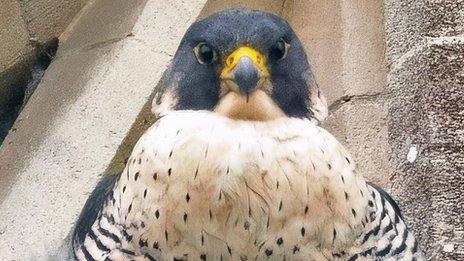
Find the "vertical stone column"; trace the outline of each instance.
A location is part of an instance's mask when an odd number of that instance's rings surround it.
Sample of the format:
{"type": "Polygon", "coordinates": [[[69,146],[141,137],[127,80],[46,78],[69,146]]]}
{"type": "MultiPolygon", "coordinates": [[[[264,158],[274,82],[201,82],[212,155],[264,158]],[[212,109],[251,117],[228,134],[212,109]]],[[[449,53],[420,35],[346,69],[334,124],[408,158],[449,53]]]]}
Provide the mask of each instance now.
{"type": "Polygon", "coordinates": [[[354,158],[359,170],[368,180],[388,189],[389,183],[387,172],[387,133],[386,122],[388,94],[385,89],[386,76],[384,27],[383,14],[383,0],[331,0],[325,1],[309,0],[292,0],[286,2],[282,15],[288,20],[305,46],[316,80],[327,99],[330,111],[324,125],[348,150],[354,158]]]}
{"type": "Polygon", "coordinates": [[[389,68],[387,80],[387,89],[391,94],[388,116],[389,166],[392,193],[398,200],[407,218],[409,225],[413,227],[427,256],[432,260],[464,260],[464,254],[464,27],[464,0],[425,1],[409,0],[385,0],[385,22],[387,42],[386,56],[389,68]]]}

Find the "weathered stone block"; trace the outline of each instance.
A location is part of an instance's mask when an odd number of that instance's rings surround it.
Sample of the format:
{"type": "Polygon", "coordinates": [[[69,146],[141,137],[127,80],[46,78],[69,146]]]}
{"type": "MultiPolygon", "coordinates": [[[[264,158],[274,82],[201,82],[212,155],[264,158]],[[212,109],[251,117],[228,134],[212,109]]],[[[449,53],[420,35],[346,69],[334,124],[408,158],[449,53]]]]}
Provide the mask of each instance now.
{"type": "Polygon", "coordinates": [[[424,27],[423,22],[428,19],[424,11],[424,1],[408,0],[384,0],[384,8],[386,39],[387,46],[386,51],[386,60],[388,65],[391,66],[403,55],[407,52],[413,49],[416,45],[421,44],[422,39],[421,38],[424,33],[424,27]]]}
{"type": "Polygon", "coordinates": [[[393,191],[398,198],[408,218],[409,224],[413,226],[423,247],[431,260],[459,260],[464,258],[464,226],[462,222],[464,218],[464,180],[462,176],[464,169],[464,161],[462,153],[464,149],[464,135],[463,131],[464,121],[464,66],[464,42],[457,39],[441,38],[430,40],[394,70],[390,73],[388,86],[393,93],[388,121],[390,152],[390,163],[393,191]],[[413,147],[418,151],[417,157],[406,159],[413,147]]]}
{"type": "Polygon", "coordinates": [[[385,28],[387,36],[387,61],[390,65],[396,62],[401,56],[414,49],[414,47],[422,44],[426,37],[453,36],[463,35],[464,31],[464,0],[416,1],[418,0],[385,0],[385,28]]]}
{"type": "Polygon", "coordinates": [[[387,69],[385,61],[385,41],[383,11],[383,1],[379,0],[345,0],[341,2],[342,28],[342,43],[343,51],[342,56],[343,62],[342,83],[345,96],[366,95],[371,95],[381,93],[385,88],[387,69]]]}
{"type": "Polygon", "coordinates": [[[311,65],[317,81],[327,99],[329,104],[337,100],[344,95],[344,90],[342,77],[343,65],[342,55],[343,53],[342,31],[341,4],[339,0],[317,1],[304,1],[296,0],[289,3],[287,10],[285,10],[284,15],[296,32],[305,47],[311,65]]]}
{"type": "Polygon", "coordinates": [[[387,134],[386,118],[387,114],[387,105],[383,100],[378,98],[362,99],[356,99],[354,98],[331,112],[324,125],[347,149],[354,158],[358,168],[359,172],[365,176],[367,180],[371,181],[387,189],[389,188],[388,163],[388,156],[387,151],[388,145],[386,140],[387,134]]]}
{"type": "Polygon", "coordinates": [[[441,0],[439,1],[425,1],[424,12],[424,35],[429,37],[448,36],[455,36],[464,34],[464,0],[441,0]]]}
{"type": "Polygon", "coordinates": [[[46,0],[42,1],[28,0],[19,0],[23,19],[30,34],[30,36],[40,43],[44,43],[61,34],[71,21],[79,10],[83,7],[87,0],[46,0]]]}
{"type": "Polygon", "coordinates": [[[370,95],[382,92],[385,86],[386,66],[384,59],[385,44],[383,14],[383,3],[379,0],[370,1],[366,0],[360,1],[347,0],[341,1],[307,1],[296,0],[287,2],[283,14],[299,36],[305,47],[317,81],[327,98],[329,105],[345,96],[370,95]]]}
{"type": "Polygon", "coordinates": [[[283,10],[284,6],[285,0],[226,0],[215,0],[211,1],[208,1],[205,6],[201,13],[200,17],[204,17],[215,12],[232,8],[246,8],[260,10],[277,14],[281,14],[283,10]]]}
{"type": "MultiPolygon", "coordinates": [[[[140,112],[147,103],[168,64],[175,49],[187,27],[199,13],[204,2],[166,1],[148,1],[135,21],[136,27],[127,26],[127,34],[134,33],[118,41],[76,49],[60,50],[56,59],[50,66],[34,94],[14,125],[15,130],[8,135],[0,149],[0,203],[0,250],[0,260],[47,260],[48,255],[53,254],[71,229],[89,193],[112,160],[123,139],[127,136],[140,112]],[[170,40],[154,48],[157,42],[164,42],[166,28],[174,24],[177,29],[170,32],[170,40]],[[152,15],[160,10],[167,10],[156,16],[163,21],[157,24],[152,15]],[[152,39],[155,43],[148,45],[144,39],[152,39]]],[[[96,38],[99,31],[106,32],[106,23],[101,22],[98,30],[92,29],[96,38]]]]}
{"type": "Polygon", "coordinates": [[[15,64],[23,56],[33,49],[29,46],[29,35],[25,24],[21,16],[21,12],[19,4],[15,1],[1,0],[0,3],[1,7],[0,10],[0,73],[15,64]]]}
{"type": "Polygon", "coordinates": [[[69,51],[73,49],[98,47],[106,44],[110,44],[118,41],[126,37],[130,32],[142,8],[143,8],[147,0],[135,0],[131,1],[119,0],[101,0],[92,2],[86,5],[78,18],[78,22],[72,23],[68,29],[60,36],[60,45],[63,50],[69,51]],[[105,27],[105,31],[100,29],[105,27]]]}

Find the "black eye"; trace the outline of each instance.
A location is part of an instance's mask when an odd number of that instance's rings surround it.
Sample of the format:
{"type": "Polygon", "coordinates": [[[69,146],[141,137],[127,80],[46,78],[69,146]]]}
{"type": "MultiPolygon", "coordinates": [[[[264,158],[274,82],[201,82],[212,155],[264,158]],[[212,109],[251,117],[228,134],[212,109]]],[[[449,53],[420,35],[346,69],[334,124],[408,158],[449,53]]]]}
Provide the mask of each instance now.
{"type": "Polygon", "coordinates": [[[216,53],[213,48],[209,45],[205,43],[201,43],[197,45],[194,50],[198,61],[202,64],[210,64],[214,61],[216,60],[216,53]]]}
{"type": "Polygon", "coordinates": [[[270,58],[275,60],[279,60],[285,58],[287,53],[288,44],[282,39],[280,39],[270,48],[269,53],[270,58]]]}

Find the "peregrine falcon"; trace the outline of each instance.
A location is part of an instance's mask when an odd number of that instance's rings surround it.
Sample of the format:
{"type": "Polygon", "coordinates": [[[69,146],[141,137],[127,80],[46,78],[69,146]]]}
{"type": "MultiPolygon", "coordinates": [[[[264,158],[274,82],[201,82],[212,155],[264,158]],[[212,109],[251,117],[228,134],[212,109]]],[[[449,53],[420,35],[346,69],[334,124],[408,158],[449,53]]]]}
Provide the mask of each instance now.
{"type": "Polygon", "coordinates": [[[319,125],[327,115],[326,103],[314,79],[302,44],[287,22],[278,16],[264,12],[239,9],[219,12],[191,25],[179,45],[163,88],[153,102],[153,110],[160,118],[138,141],[122,174],[103,177],[87,201],[72,235],[72,256],[78,260],[395,260],[420,260],[424,258],[413,234],[407,227],[396,203],[384,190],[365,181],[349,154],[339,142],[319,125]]]}

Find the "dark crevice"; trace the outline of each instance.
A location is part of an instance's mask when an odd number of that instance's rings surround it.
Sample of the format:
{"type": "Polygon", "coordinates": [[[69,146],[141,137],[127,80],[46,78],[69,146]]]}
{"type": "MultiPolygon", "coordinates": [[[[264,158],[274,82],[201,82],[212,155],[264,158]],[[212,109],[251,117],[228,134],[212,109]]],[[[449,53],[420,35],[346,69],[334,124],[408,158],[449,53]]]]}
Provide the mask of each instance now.
{"type": "Polygon", "coordinates": [[[371,101],[379,99],[384,99],[388,98],[389,94],[387,93],[382,92],[382,93],[371,94],[361,95],[345,95],[334,101],[328,107],[330,112],[333,112],[337,110],[343,106],[343,104],[350,102],[354,100],[369,101],[371,101]]]}
{"type": "Polygon", "coordinates": [[[16,78],[11,85],[5,87],[6,90],[5,99],[1,101],[0,108],[0,146],[14,124],[14,123],[19,114],[33,93],[40,82],[46,70],[55,56],[58,45],[58,39],[55,38],[44,44],[33,43],[35,46],[35,56],[32,56],[32,61],[26,62],[27,66],[23,71],[14,76],[16,78]]]}

